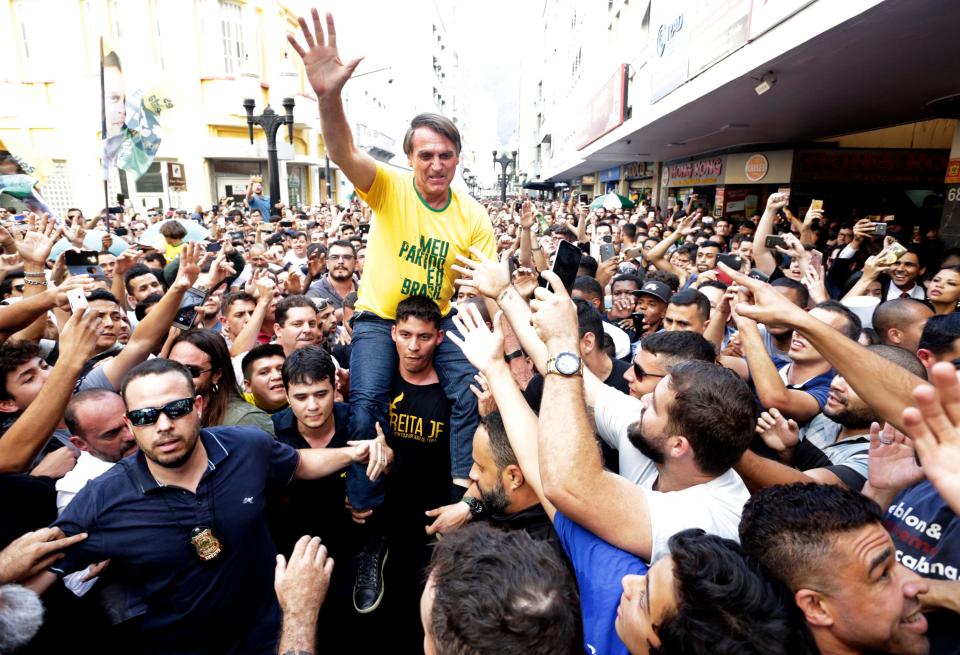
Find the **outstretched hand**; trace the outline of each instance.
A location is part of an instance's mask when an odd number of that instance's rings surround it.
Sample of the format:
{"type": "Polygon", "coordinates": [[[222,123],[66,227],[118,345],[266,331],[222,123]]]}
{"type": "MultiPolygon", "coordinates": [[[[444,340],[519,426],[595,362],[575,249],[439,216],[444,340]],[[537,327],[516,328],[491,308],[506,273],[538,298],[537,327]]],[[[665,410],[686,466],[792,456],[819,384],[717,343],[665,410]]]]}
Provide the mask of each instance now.
{"type": "Polygon", "coordinates": [[[333,17],[330,13],[326,13],[326,39],[320,21],[319,12],[312,8],[313,33],[303,17],[298,18],[306,45],[306,49],[300,46],[294,34],[288,34],[288,41],[302,59],[307,77],[319,101],[329,97],[338,97],[347,81],[352,75],[362,59],[357,58],[345,64],[339,57],[336,33],[333,17]]]}
{"type": "Polygon", "coordinates": [[[463,276],[454,281],[456,286],[466,286],[476,289],[479,294],[496,300],[510,284],[509,258],[513,255],[513,250],[504,251],[499,262],[495,259],[488,258],[478,249],[471,247],[470,252],[474,259],[470,259],[458,254],[457,259],[462,265],[453,265],[451,268],[463,276]]]}
{"type": "Polygon", "coordinates": [[[868,456],[868,481],[873,488],[898,491],[922,481],[924,477],[923,468],[918,465],[915,459],[915,453],[911,440],[888,423],[884,423],[883,428],[876,422],[872,422],[870,432],[870,444],[868,456]]]}
{"type": "Polygon", "coordinates": [[[504,339],[500,320],[503,313],[498,311],[493,320],[494,329],[490,331],[475,305],[469,303],[464,311],[460,312],[453,317],[453,321],[460,335],[450,332],[445,335],[462,350],[469,361],[481,372],[487,371],[495,363],[503,361],[503,347],[504,339]]]}

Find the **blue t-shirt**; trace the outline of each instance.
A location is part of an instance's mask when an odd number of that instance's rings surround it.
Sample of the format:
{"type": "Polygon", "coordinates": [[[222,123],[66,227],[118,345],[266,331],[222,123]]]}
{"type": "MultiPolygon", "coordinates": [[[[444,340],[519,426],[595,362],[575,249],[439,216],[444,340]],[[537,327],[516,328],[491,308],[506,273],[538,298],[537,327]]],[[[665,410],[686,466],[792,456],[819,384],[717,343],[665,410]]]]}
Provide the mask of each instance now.
{"type": "Polygon", "coordinates": [[[629,651],[615,631],[615,622],[622,592],[622,578],[628,574],[645,575],[649,568],[641,559],[632,554],[614,547],[569,519],[557,510],[554,519],[554,526],[565,551],[573,566],[580,592],[584,638],[587,653],[598,655],[629,655],[629,651]]]}
{"type": "Polygon", "coordinates": [[[55,523],[68,535],[86,531],[90,537],[67,550],[65,557],[50,568],[60,575],[78,570],[91,563],[111,559],[110,569],[144,599],[148,608],[142,624],[142,642],[148,652],[188,655],[211,653],[274,653],[280,628],[280,613],[273,584],[276,551],[269,533],[264,511],[267,484],[285,485],[292,480],[300,458],[298,452],[253,426],[232,426],[203,429],[199,437],[208,455],[208,465],[194,493],[176,486],[160,486],[150,472],[142,451],[121,461],[104,474],[86,484],[55,523]],[[209,561],[201,560],[191,538],[195,527],[208,527],[223,546],[219,556],[209,561]]]}
{"type": "MultiPolygon", "coordinates": [[[[925,578],[957,582],[960,577],[960,520],[929,481],[925,480],[899,494],[888,509],[884,523],[894,542],[898,562],[925,578]]],[[[960,624],[955,613],[943,609],[926,614],[929,625],[927,635],[930,641],[930,655],[960,654],[960,624]]]]}
{"type": "MultiPolygon", "coordinates": [[[[788,389],[805,391],[817,400],[821,412],[828,398],[830,386],[835,375],[835,371],[832,369],[826,372],[797,385],[785,384],[788,389]]],[[[780,372],[786,367],[781,367],[780,372]]]]}
{"type": "Polygon", "coordinates": [[[272,205],[270,197],[264,196],[251,195],[248,201],[248,203],[250,210],[256,209],[260,211],[264,223],[268,223],[271,222],[271,215],[273,214],[272,205]]]}

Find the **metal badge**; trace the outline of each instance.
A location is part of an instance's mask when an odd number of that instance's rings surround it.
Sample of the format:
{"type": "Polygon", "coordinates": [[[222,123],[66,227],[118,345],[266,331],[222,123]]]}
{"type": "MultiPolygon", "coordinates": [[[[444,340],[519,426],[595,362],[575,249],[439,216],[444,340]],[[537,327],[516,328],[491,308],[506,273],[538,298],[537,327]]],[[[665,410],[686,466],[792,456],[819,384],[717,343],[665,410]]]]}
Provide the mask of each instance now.
{"type": "Polygon", "coordinates": [[[209,561],[215,559],[223,550],[222,544],[209,527],[201,526],[193,529],[193,535],[190,540],[200,558],[205,561],[209,561]]]}

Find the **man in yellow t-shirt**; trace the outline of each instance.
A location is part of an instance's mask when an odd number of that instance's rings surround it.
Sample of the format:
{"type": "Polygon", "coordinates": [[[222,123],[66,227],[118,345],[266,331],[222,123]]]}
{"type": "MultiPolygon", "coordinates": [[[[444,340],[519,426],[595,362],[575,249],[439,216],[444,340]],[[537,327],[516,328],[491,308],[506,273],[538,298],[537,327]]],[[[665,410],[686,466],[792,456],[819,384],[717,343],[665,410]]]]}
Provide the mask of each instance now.
{"type": "MultiPolygon", "coordinates": [[[[402,173],[386,167],[355,146],[344,111],[341,90],[361,60],[345,63],[339,59],[333,18],[327,14],[326,37],[315,9],[311,26],[301,19],[305,48],[290,34],[289,43],[302,59],[307,77],[316,95],[325,145],[329,155],[374,212],[368,239],[366,265],[354,316],[350,372],[351,440],[375,438],[375,423],[388,430],[387,412],[390,388],[400,360],[390,334],[398,303],[411,295],[425,295],[437,303],[443,316],[442,331],[455,331],[450,315],[455,276],[451,266],[473,246],[489,257],[497,256],[493,228],[483,208],[473,198],[450,187],[458,165],[462,139],[454,122],[438,114],[421,114],[413,119],[402,144],[413,172],[402,173]]],[[[475,398],[469,388],[475,371],[454,343],[445,339],[435,350],[434,363],[442,388],[453,405],[450,429],[451,473],[455,488],[451,490],[451,505],[444,508],[430,531],[448,529],[468,520],[471,505],[459,502],[466,494],[472,462],[472,438],[479,421],[475,398]]],[[[367,545],[359,560],[353,603],[361,614],[375,610],[383,595],[382,565],[385,559],[379,510],[366,519],[367,545]]],[[[347,495],[355,510],[377,509],[383,502],[382,485],[370,483],[362,466],[348,472],[347,495]]]]}

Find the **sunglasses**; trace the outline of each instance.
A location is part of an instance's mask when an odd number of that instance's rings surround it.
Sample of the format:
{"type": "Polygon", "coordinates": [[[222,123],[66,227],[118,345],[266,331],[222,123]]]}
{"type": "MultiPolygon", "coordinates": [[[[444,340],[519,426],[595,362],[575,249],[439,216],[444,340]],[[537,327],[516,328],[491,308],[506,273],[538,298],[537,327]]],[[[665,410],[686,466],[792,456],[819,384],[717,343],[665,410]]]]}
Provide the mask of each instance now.
{"type": "Polygon", "coordinates": [[[191,377],[196,378],[200,377],[203,373],[210,372],[213,368],[208,368],[204,369],[194,365],[183,365],[188,371],[190,373],[191,377]]]}
{"type": "Polygon", "coordinates": [[[635,376],[638,381],[642,380],[646,377],[653,377],[662,378],[667,376],[665,375],[651,374],[644,371],[644,369],[635,361],[632,362],[633,369],[635,376]]]}
{"type": "Polygon", "coordinates": [[[126,415],[134,427],[138,427],[155,424],[159,419],[161,413],[166,415],[170,420],[175,420],[192,412],[194,405],[194,397],[189,397],[171,401],[162,407],[156,408],[146,408],[128,411],[126,415]]]}

